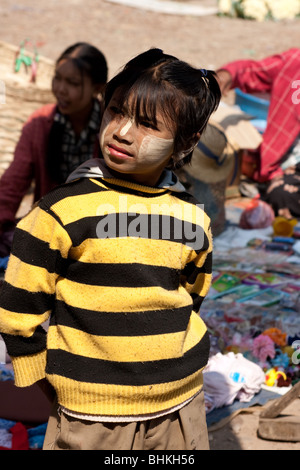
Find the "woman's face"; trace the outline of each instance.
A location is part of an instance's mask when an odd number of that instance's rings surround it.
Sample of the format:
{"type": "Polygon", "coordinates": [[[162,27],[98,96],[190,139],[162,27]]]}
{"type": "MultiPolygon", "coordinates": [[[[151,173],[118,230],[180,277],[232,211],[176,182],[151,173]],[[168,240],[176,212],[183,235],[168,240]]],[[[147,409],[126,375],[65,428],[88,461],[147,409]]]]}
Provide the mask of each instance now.
{"type": "Polygon", "coordinates": [[[100,144],[103,156],[107,166],[113,170],[126,175],[127,179],[149,186],[154,186],[157,182],[163,170],[168,163],[173,153],[174,146],[175,128],[174,124],[168,124],[165,120],[162,113],[158,111],[156,117],[157,121],[156,125],[146,120],[140,118],[140,122],[136,123],[130,112],[124,106],[122,110],[119,107],[116,92],[110,101],[104,114],[100,131],[100,144]]]}
{"type": "Polygon", "coordinates": [[[90,109],[92,105],[93,98],[97,93],[97,87],[92,82],[90,77],[85,74],[81,74],[80,70],[78,69],[70,59],[63,59],[57,64],[52,82],[52,91],[57,101],[58,107],[61,113],[71,116],[78,114],[90,109]]]}

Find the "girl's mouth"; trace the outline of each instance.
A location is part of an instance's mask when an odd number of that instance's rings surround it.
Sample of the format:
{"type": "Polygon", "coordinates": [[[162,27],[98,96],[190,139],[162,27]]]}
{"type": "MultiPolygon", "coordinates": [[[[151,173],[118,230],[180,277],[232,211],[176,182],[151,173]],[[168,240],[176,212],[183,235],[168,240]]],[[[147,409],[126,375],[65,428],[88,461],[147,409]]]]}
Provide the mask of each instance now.
{"type": "Polygon", "coordinates": [[[119,158],[132,158],[133,156],[132,154],[125,150],[115,145],[111,144],[110,144],[106,147],[108,147],[108,150],[111,156],[119,158]]]}
{"type": "Polygon", "coordinates": [[[59,99],[58,98],[57,103],[59,108],[63,109],[67,109],[68,107],[68,103],[66,101],[59,99]]]}

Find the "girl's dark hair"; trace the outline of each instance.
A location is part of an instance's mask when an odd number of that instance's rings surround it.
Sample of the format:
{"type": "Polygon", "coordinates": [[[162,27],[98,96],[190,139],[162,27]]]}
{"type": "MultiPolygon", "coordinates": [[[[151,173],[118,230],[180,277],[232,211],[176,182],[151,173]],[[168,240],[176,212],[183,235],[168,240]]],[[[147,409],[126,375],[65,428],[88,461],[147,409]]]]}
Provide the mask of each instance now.
{"type": "MultiPolygon", "coordinates": [[[[106,59],[102,52],[92,45],[84,42],[79,42],[70,46],[60,55],[56,61],[57,66],[63,59],[71,60],[76,67],[80,72],[82,77],[85,75],[89,76],[93,84],[106,85],[108,74],[108,68],[106,59]]],[[[59,172],[59,167],[61,159],[61,151],[62,139],[64,130],[61,124],[54,121],[49,134],[46,161],[47,169],[51,177],[51,179],[57,183],[62,183],[63,180],[59,172]]]]}
{"type": "Polygon", "coordinates": [[[105,106],[107,106],[116,90],[121,91],[117,94],[121,109],[125,104],[128,108],[130,98],[130,110],[138,123],[145,118],[156,125],[156,112],[157,106],[168,121],[174,122],[177,130],[174,144],[173,169],[180,168],[191,160],[193,148],[197,140],[196,135],[203,132],[212,113],[218,107],[221,97],[221,92],[213,71],[195,68],[173,56],[165,54],[159,49],[152,48],[129,61],[125,66],[106,86],[105,99],[105,106]]]}
{"type": "Polygon", "coordinates": [[[65,50],[59,57],[56,62],[56,66],[60,62],[65,59],[70,59],[81,73],[89,76],[94,84],[106,84],[107,81],[108,69],[106,60],[102,52],[94,46],[84,42],[79,42],[72,45],[65,50]]]}

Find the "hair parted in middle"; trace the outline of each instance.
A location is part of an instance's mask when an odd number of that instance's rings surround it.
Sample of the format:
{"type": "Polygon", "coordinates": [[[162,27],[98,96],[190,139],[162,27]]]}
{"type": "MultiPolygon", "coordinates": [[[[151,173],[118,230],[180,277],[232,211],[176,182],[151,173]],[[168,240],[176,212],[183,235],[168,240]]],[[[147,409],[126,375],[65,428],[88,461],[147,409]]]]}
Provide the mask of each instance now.
{"type": "Polygon", "coordinates": [[[118,103],[121,109],[124,105],[131,113],[137,124],[146,119],[156,124],[156,110],[160,111],[166,120],[166,123],[170,122],[175,124],[176,131],[174,143],[174,152],[171,164],[173,169],[177,169],[190,162],[193,150],[206,126],[210,116],[218,107],[221,97],[221,92],[213,71],[202,69],[197,69],[185,62],[171,55],[166,54],[160,49],[152,48],[130,60],[118,74],[108,82],[105,93],[105,106],[107,106],[115,92],[118,91],[118,103]]]}

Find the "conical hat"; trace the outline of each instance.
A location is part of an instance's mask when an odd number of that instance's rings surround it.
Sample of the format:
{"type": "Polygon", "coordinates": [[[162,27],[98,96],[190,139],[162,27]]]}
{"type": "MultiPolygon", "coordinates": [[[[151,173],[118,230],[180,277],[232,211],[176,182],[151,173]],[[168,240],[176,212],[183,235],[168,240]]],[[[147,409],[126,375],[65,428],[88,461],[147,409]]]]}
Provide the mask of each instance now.
{"type": "Polygon", "coordinates": [[[208,183],[214,183],[226,180],[230,174],[233,174],[237,159],[237,153],[238,149],[237,145],[228,139],[224,130],[219,124],[212,120],[210,120],[199,142],[193,152],[191,163],[185,166],[184,170],[193,177],[201,181],[208,183]]]}

